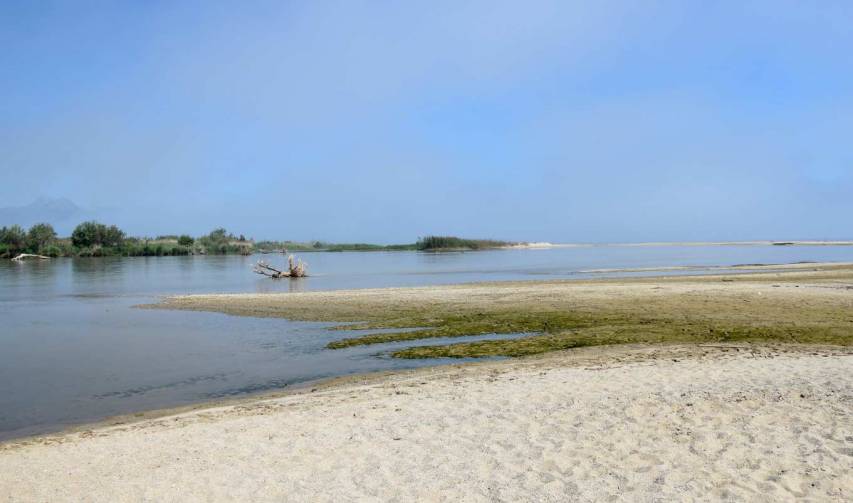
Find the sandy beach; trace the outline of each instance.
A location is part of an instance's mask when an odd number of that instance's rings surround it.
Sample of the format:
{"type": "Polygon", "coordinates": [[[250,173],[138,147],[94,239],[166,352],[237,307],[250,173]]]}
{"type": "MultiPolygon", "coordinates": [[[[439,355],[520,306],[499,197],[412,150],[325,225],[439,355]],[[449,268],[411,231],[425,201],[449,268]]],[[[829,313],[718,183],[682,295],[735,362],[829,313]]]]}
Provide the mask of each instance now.
{"type": "Polygon", "coordinates": [[[4,444],[0,449],[0,493],[5,501],[522,501],[643,501],[666,500],[850,501],[853,491],[853,354],[850,350],[796,346],[693,346],[588,348],[534,358],[421,370],[389,376],[344,379],[313,391],[147,420],[4,444]]]}

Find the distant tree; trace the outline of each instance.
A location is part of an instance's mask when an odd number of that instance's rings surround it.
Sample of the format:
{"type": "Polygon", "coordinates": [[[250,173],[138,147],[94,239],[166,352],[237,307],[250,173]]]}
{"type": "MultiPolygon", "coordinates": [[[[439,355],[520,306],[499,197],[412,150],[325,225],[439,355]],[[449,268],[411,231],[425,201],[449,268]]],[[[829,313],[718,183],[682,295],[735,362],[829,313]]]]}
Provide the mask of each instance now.
{"type": "Polygon", "coordinates": [[[71,237],[73,245],[77,247],[91,247],[95,246],[112,247],[122,245],[125,235],[116,225],[109,226],[93,221],[89,221],[80,224],[74,230],[71,237]]]}
{"type": "Polygon", "coordinates": [[[29,230],[27,236],[27,246],[32,252],[41,254],[45,252],[46,248],[54,242],[57,236],[55,230],[50,224],[44,223],[40,223],[32,226],[29,230]]]}
{"type": "Polygon", "coordinates": [[[103,234],[102,238],[101,245],[107,247],[113,247],[120,246],[123,242],[125,238],[125,233],[116,226],[112,225],[105,228],[103,234]]]}
{"type": "Polygon", "coordinates": [[[222,228],[218,228],[211,231],[207,236],[203,236],[197,241],[205,248],[206,253],[213,254],[227,253],[229,243],[232,237],[228,233],[226,229],[222,228]]]}
{"type": "Polygon", "coordinates": [[[238,240],[241,242],[245,242],[246,240],[245,236],[242,234],[240,234],[238,240]]]}
{"type": "Polygon", "coordinates": [[[56,244],[49,244],[40,251],[41,254],[46,255],[52,257],[58,257],[63,255],[64,251],[61,247],[56,244]]]}
{"type": "Polygon", "coordinates": [[[191,236],[187,235],[182,235],[178,237],[177,241],[179,245],[184,246],[192,246],[194,242],[194,240],[191,236]]]}
{"type": "Polygon", "coordinates": [[[26,233],[23,228],[18,225],[13,225],[10,227],[5,227],[0,228],[0,244],[4,245],[7,254],[14,255],[22,252],[26,246],[26,233]]]}
{"type": "Polygon", "coordinates": [[[228,240],[229,236],[228,231],[224,228],[217,228],[210,232],[208,236],[209,240],[220,242],[228,240]]]}
{"type": "Polygon", "coordinates": [[[100,232],[103,225],[93,221],[80,223],[73,231],[71,237],[73,245],[77,247],[90,247],[100,243],[100,232]]]}

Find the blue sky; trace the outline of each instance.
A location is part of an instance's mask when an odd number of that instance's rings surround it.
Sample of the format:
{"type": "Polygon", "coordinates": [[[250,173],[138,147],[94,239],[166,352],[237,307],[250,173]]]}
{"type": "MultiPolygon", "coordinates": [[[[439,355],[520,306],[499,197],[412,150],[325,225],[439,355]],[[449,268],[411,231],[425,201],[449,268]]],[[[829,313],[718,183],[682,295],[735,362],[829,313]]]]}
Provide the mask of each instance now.
{"type": "Polygon", "coordinates": [[[853,3],[824,1],[470,2],[456,0],[423,2],[23,2],[0,3],[0,206],[23,205],[40,196],[68,198],[105,216],[134,234],[203,233],[218,225],[259,238],[396,242],[431,233],[557,242],[853,238],[853,59],[853,3]]]}

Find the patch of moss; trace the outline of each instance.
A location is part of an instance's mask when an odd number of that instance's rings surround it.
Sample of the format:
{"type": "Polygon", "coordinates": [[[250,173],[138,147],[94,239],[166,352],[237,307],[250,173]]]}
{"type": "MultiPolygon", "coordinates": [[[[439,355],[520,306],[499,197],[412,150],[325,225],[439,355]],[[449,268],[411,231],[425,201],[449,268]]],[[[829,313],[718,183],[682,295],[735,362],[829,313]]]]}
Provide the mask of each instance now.
{"type": "MultiPolygon", "coordinates": [[[[431,322],[435,326],[419,330],[378,334],[342,339],[328,344],[329,349],[338,349],[352,346],[433,338],[471,336],[489,334],[511,334],[531,332],[549,333],[591,326],[595,321],[587,314],[564,312],[522,313],[512,312],[496,312],[492,313],[476,313],[447,316],[431,322]]],[[[380,328],[392,328],[425,325],[423,316],[414,316],[408,321],[396,320],[397,327],[389,327],[385,326],[380,328]]]]}
{"type": "Polygon", "coordinates": [[[846,345],[853,345],[853,330],[834,327],[713,327],[701,328],[691,325],[626,325],[618,327],[597,327],[559,334],[545,334],[515,339],[493,340],[408,348],[391,353],[394,357],[411,359],[424,358],[460,358],[505,356],[510,357],[525,356],[580,347],[636,343],[696,343],[719,342],[777,342],[846,345]]]}

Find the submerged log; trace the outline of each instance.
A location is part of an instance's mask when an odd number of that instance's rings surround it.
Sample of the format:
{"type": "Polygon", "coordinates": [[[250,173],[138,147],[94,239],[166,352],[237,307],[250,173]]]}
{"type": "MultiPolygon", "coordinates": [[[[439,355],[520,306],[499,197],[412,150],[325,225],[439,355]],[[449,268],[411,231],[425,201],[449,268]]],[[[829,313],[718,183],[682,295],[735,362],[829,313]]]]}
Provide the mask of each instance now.
{"type": "Polygon", "coordinates": [[[287,270],[280,270],[275,268],[263,261],[259,261],[255,266],[253,270],[254,272],[274,279],[278,279],[287,277],[292,278],[307,277],[306,264],[300,260],[296,260],[293,255],[288,255],[288,266],[287,270]]]}
{"type": "Polygon", "coordinates": [[[27,258],[48,259],[51,257],[36,254],[32,254],[22,253],[11,259],[14,261],[22,261],[27,258]]]}

